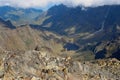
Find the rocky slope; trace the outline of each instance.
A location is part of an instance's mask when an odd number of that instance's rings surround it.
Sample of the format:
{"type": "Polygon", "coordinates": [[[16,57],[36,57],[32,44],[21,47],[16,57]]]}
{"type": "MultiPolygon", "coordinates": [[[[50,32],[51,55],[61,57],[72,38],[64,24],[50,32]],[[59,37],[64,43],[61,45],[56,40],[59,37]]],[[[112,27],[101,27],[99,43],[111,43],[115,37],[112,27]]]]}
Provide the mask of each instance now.
{"type": "Polygon", "coordinates": [[[39,50],[39,51],[34,50],[30,51],[7,51],[1,50],[1,52],[0,54],[2,55],[0,58],[0,76],[1,80],[119,80],[120,78],[120,61],[119,61],[115,59],[109,59],[93,61],[77,61],[71,58],[70,56],[64,57],[57,56],[57,57],[51,53],[48,49],[43,49],[45,50],[39,50]]]}
{"type": "Polygon", "coordinates": [[[44,48],[46,47],[52,49],[53,53],[57,53],[56,54],[61,52],[62,49],[63,51],[63,46],[64,42],[62,42],[62,36],[57,35],[51,32],[43,30],[35,30],[29,27],[29,25],[19,26],[17,28],[13,27],[10,27],[13,25],[10,25],[6,22],[8,21],[3,21],[1,18],[0,23],[0,47],[6,50],[10,50],[8,51],[15,50],[32,50],[36,48],[36,47],[40,47],[40,48],[44,47],[44,48]]]}
{"type": "Polygon", "coordinates": [[[39,30],[33,29],[28,25],[18,26],[16,29],[16,26],[13,30],[10,26],[11,25],[7,25],[5,20],[4,23],[1,21],[0,22],[0,48],[4,50],[10,51],[25,50],[23,51],[31,50],[35,49],[36,50],[47,48],[48,49],[53,53],[51,54],[64,56],[69,55],[75,55],[73,54],[77,51],[66,51],[68,50],[64,48],[64,46],[70,39],[64,36],[62,36],[55,34],[55,33],[44,30],[39,30]]]}

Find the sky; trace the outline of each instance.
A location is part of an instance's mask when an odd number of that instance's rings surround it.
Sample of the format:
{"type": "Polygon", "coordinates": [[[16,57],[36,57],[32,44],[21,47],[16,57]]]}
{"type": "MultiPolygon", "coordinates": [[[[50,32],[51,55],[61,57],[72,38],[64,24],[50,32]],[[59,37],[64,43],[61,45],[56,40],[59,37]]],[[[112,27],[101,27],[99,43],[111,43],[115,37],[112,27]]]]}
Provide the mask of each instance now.
{"type": "Polygon", "coordinates": [[[29,8],[40,8],[45,9],[54,5],[62,4],[66,5],[70,7],[82,6],[87,7],[93,7],[107,5],[119,5],[120,4],[120,0],[0,0],[0,6],[5,6],[5,5],[9,6],[7,5],[14,7],[29,8]]]}

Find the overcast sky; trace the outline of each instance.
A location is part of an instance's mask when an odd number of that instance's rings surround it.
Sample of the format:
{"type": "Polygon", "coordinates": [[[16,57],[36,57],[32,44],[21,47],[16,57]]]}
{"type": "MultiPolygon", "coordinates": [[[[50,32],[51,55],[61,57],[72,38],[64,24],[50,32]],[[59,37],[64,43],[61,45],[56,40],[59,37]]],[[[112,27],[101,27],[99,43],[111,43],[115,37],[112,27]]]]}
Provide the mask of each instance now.
{"type": "Polygon", "coordinates": [[[55,5],[63,3],[64,4],[68,6],[75,6],[73,7],[81,5],[86,7],[90,7],[93,6],[91,7],[96,6],[109,5],[113,5],[118,4],[116,5],[120,4],[120,0],[0,0],[0,6],[11,5],[9,6],[17,7],[28,8],[32,7],[36,8],[34,7],[39,8],[44,8],[42,9],[47,8],[49,7],[47,6],[51,7],[50,6],[57,4],[55,5]]]}

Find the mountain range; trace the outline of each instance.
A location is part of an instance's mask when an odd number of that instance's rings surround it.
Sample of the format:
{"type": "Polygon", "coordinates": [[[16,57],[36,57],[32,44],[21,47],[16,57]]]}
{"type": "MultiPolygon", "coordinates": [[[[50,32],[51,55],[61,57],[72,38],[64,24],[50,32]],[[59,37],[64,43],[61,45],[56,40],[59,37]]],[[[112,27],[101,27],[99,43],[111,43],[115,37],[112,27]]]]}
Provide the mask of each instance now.
{"type": "MultiPolygon", "coordinates": [[[[46,34],[50,32],[55,35],[62,36],[62,37],[58,39],[62,44],[61,44],[63,48],[66,48],[67,50],[74,51],[85,56],[85,57],[91,54],[96,56],[96,58],[105,58],[107,53],[108,52],[109,52],[107,57],[111,57],[117,50],[117,54],[119,54],[119,46],[120,26],[120,15],[119,17],[120,11],[120,6],[118,5],[107,6],[93,7],[75,7],[75,8],[64,6],[66,5],[61,4],[61,5],[54,6],[47,10],[48,11],[43,11],[39,9],[33,9],[31,8],[27,9],[15,8],[7,6],[3,7],[0,7],[0,12],[1,10],[0,17],[2,17],[1,22],[2,23],[6,24],[9,28],[16,30],[24,30],[23,32],[26,32],[22,35],[28,35],[30,34],[26,34],[29,30],[25,28],[25,30],[23,29],[22,28],[26,27],[26,26],[30,28],[30,30],[33,30],[36,35],[37,30],[39,32],[46,31],[46,34]],[[113,51],[113,52],[106,49],[107,47],[114,48],[114,45],[118,46],[113,51]],[[101,50],[105,50],[104,55],[101,51],[101,50]],[[114,40],[114,44],[111,44],[113,42],[114,40]],[[103,46],[101,47],[98,46],[103,46]]],[[[26,39],[19,43],[21,43],[26,40],[27,40],[28,43],[29,40],[26,39]]],[[[31,42],[31,44],[36,41],[30,40],[31,42]]],[[[42,33],[42,38],[39,39],[41,39],[43,38],[43,34],[42,33]]],[[[20,35],[16,35],[17,37],[20,35]]],[[[54,37],[53,41],[55,39],[54,37]]],[[[29,48],[31,46],[30,44],[29,48]]],[[[33,38],[35,37],[34,35],[33,38]]]]}
{"type": "MultiPolygon", "coordinates": [[[[81,53],[85,54],[86,52],[87,51],[92,51],[95,55],[96,53],[96,58],[105,58],[105,56],[109,51],[109,57],[113,55],[111,54],[114,54],[114,50],[113,53],[105,48],[108,46],[111,48],[114,48],[112,42],[116,42],[115,43],[114,45],[119,46],[115,48],[115,54],[116,52],[118,56],[120,54],[118,49],[120,48],[119,38],[120,34],[120,15],[119,17],[120,11],[120,6],[118,5],[107,6],[93,7],[75,7],[77,8],[66,7],[66,6],[61,4],[61,5],[56,6],[52,7],[45,12],[43,16],[38,18],[38,21],[41,23],[38,25],[31,25],[32,28],[37,29],[42,29],[46,30],[51,31],[57,34],[69,37],[71,40],[67,43],[73,43],[78,45],[79,47],[78,53],[83,54],[81,53]],[[101,52],[101,50],[101,49],[97,49],[100,50],[100,53],[93,50],[95,50],[97,46],[101,46],[100,45],[105,47],[100,47],[98,48],[102,48],[102,50],[108,51],[106,52],[101,52]],[[101,55],[97,55],[97,53],[99,54],[101,55]],[[103,57],[98,57],[101,56],[103,57]],[[117,53],[116,51],[117,49],[117,53]],[[85,50],[85,53],[84,52],[85,50]]],[[[68,46],[71,47],[73,46],[68,46]]]]}
{"type": "MultiPolygon", "coordinates": [[[[84,53],[85,55],[84,50],[87,54],[89,52],[87,51],[92,51],[95,55],[94,51],[98,45],[99,43],[99,45],[103,44],[103,42],[109,43],[112,41],[116,41],[114,40],[119,39],[120,31],[120,20],[119,16],[120,10],[120,6],[118,5],[108,6],[92,7],[94,8],[88,7],[80,7],[72,8],[61,4],[61,5],[51,7],[51,8],[46,11],[39,10],[35,9],[29,9],[13,8],[8,6],[2,7],[0,9],[2,11],[1,16],[2,17],[1,21],[7,26],[12,29],[15,29],[15,27],[19,27],[18,26],[14,24],[16,21],[19,25],[20,28],[21,26],[20,25],[26,26],[26,24],[29,24],[30,22],[30,26],[28,25],[30,27],[34,29],[40,30],[40,33],[42,29],[43,30],[51,32],[54,34],[60,35],[68,38],[68,40],[65,40],[67,45],[63,45],[63,47],[69,49],[67,50],[74,48],[78,46],[78,53],[84,53]],[[8,21],[6,21],[6,22],[2,20],[3,19],[8,21]],[[32,16],[32,17],[29,16],[33,15],[32,16]],[[13,25],[11,24],[13,23],[13,25]],[[16,26],[12,26],[14,25],[16,26]],[[20,18],[17,18],[18,17],[20,18]],[[26,22],[27,21],[29,22],[26,22]],[[74,45],[71,45],[72,44],[74,45]]],[[[27,29],[26,32],[28,31],[27,29]]],[[[99,56],[101,56],[100,54],[99,56]]],[[[112,53],[111,54],[112,56],[112,53]]]]}
{"type": "Polygon", "coordinates": [[[20,8],[16,8],[8,6],[2,6],[4,7],[0,7],[0,17],[5,20],[10,20],[12,23],[13,24],[17,26],[27,24],[29,24],[33,22],[37,16],[39,16],[41,12],[44,12],[42,10],[38,9],[30,8],[26,9],[20,8]]]}
{"type": "Polygon", "coordinates": [[[56,5],[52,7],[45,11],[38,9],[30,8],[26,9],[7,6],[0,7],[0,79],[3,80],[60,80],[120,80],[120,14],[120,5],[112,5],[108,6],[108,5],[96,7],[84,7],[80,6],[76,7],[68,7],[62,4],[56,5]]]}

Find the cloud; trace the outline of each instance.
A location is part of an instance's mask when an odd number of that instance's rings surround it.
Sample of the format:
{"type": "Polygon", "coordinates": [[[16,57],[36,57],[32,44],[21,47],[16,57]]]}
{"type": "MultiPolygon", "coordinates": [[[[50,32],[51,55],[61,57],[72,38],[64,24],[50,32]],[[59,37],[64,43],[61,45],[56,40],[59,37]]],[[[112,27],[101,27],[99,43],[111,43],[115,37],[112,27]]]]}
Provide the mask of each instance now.
{"type": "Polygon", "coordinates": [[[51,6],[49,5],[62,4],[60,3],[67,5],[67,6],[71,6],[75,7],[81,5],[86,7],[90,7],[93,6],[91,7],[106,5],[116,5],[114,4],[119,5],[120,4],[120,0],[0,0],[0,6],[4,6],[7,5],[15,7],[20,7],[24,8],[35,7],[44,8],[49,6],[47,5],[51,6]]]}

